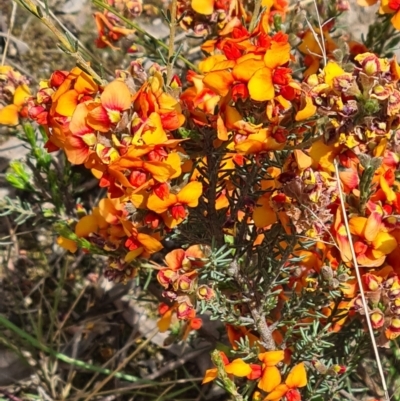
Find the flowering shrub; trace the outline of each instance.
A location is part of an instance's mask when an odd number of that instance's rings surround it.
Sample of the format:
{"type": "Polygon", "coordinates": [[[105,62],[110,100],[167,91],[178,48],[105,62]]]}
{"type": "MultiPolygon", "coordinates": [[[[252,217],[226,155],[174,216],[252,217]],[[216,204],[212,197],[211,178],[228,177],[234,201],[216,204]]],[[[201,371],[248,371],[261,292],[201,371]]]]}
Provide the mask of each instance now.
{"type": "MultiPolygon", "coordinates": [[[[379,346],[386,346],[400,335],[400,184],[398,180],[400,134],[400,67],[395,57],[387,58],[363,44],[350,41],[335,34],[335,20],[348,4],[333,1],[319,11],[320,24],[306,23],[304,10],[297,9],[293,19],[285,15],[295,9],[283,1],[219,1],[173,0],[168,20],[174,31],[178,25],[204,39],[201,48],[205,55],[196,67],[183,72],[172,71],[178,56],[167,58],[165,66],[155,63],[148,68],[140,59],[134,59],[126,70],[118,70],[109,82],[100,81],[81,65],[69,71],[54,71],[22,105],[20,91],[29,94],[24,80],[7,67],[0,70],[7,104],[0,111],[0,123],[13,125],[18,123],[17,113],[37,123],[47,133],[46,149],[50,152],[61,150],[71,164],[87,168],[106,192],[96,206],[75,221],[58,225],[58,243],[73,253],[79,248],[108,257],[107,279],[122,283],[140,275],[144,267],[154,269],[165,300],[160,306],[159,330],[166,331],[173,325],[182,324],[180,339],[201,328],[201,313],[208,313],[225,324],[230,349],[211,354],[215,367],[206,371],[203,384],[215,380],[237,399],[301,401],[338,398],[349,375],[370,344],[369,325],[379,346]],[[167,243],[174,241],[175,249],[163,252],[167,243]]],[[[146,5],[138,1],[110,1],[104,11],[95,14],[99,35],[96,46],[116,48],[116,41],[134,31],[128,21],[137,17],[146,5]]],[[[380,11],[398,28],[399,5],[382,1],[380,11]]]]}

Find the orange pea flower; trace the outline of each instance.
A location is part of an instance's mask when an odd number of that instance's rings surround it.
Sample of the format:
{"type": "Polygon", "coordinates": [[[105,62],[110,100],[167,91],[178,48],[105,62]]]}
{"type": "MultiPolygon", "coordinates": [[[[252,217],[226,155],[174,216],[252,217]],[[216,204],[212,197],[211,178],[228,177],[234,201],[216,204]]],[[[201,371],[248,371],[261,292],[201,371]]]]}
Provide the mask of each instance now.
{"type": "Polygon", "coordinates": [[[275,366],[284,360],[285,354],[283,350],[279,350],[277,351],[269,351],[259,354],[258,357],[263,363],[262,368],[262,375],[257,387],[266,392],[270,392],[278,386],[281,382],[281,375],[280,370],[275,366]]]}
{"type": "Polygon", "coordinates": [[[155,194],[151,194],[148,199],[147,208],[161,215],[165,223],[168,228],[173,228],[182,222],[187,217],[187,207],[195,207],[198,205],[198,201],[202,193],[202,183],[193,180],[184,187],[176,194],[171,193],[163,199],[161,199],[155,194]]]}
{"type": "MultiPolygon", "coordinates": [[[[252,372],[251,366],[242,360],[243,359],[238,358],[230,362],[225,354],[221,350],[220,354],[224,364],[226,373],[232,375],[239,377],[245,377],[252,372]]],[[[204,379],[203,378],[202,384],[205,384],[211,381],[216,379],[218,376],[218,372],[217,368],[207,369],[204,379]]]]}
{"type": "MultiPolygon", "coordinates": [[[[395,29],[400,30],[400,0],[381,0],[379,11],[380,14],[393,14],[393,17],[391,18],[391,22],[395,29]]],[[[358,4],[362,6],[371,6],[377,3],[379,0],[358,0],[358,4]]]]}
{"type": "MultiPolygon", "coordinates": [[[[31,93],[26,83],[26,79],[19,73],[15,71],[9,66],[0,66],[0,86],[5,93],[9,93],[12,98],[12,104],[7,104],[3,107],[0,103],[0,125],[16,126],[19,122],[19,118],[23,105],[31,93]]],[[[3,92],[1,96],[5,96],[3,92]]]]}
{"type": "Polygon", "coordinates": [[[307,377],[305,367],[303,362],[292,368],[287,377],[284,384],[280,384],[273,389],[273,391],[263,400],[268,401],[278,401],[285,397],[289,401],[301,401],[301,396],[298,389],[307,385],[307,377]]]}
{"type": "MultiPolygon", "coordinates": [[[[377,267],[382,265],[389,254],[397,248],[397,241],[395,237],[386,231],[382,222],[382,215],[379,211],[374,211],[367,217],[358,216],[350,218],[349,223],[350,231],[353,236],[353,242],[357,260],[360,266],[371,267],[377,267]]],[[[344,261],[348,262],[352,260],[349,239],[339,210],[335,220],[335,229],[336,237],[341,254],[344,261]]]]}
{"type": "Polygon", "coordinates": [[[87,116],[87,124],[94,129],[101,132],[105,132],[109,131],[111,127],[117,124],[121,119],[123,112],[131,107],[131,100],[132,96],[128,87],[125,83],[119,80],[116,80],[105,86],[104,90],[100,97],[100,104],[89,112],[87,116]]]}

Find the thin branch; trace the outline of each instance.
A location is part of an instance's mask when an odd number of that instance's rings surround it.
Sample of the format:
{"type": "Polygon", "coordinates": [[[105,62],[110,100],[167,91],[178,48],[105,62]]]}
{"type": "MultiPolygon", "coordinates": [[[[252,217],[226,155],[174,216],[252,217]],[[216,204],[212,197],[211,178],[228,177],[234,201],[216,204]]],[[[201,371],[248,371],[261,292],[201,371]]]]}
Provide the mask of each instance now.
{"type": "Polygon", "coordinates": [[[322,36],[322,43],[320,40],[318,36],[308,19],[306,19],[306,22],[309,27],[309,28],[313,35],[315,40],[317,43],[319,48],[320,48],[323,60],[324,60],[324,64],[325,66],[327,62],[326,60],[326,56],[324,40],[323,33],[322,36]]]}
{"type": "Polygon", "coordinates": [[[326,66],[327,62],[326,50],[325,43],[325,38],[323,32],[323,28],[322,26],[318,8],[316,0],[314,0],[314,4],[316,11],[317,18],[319,26],[320,32],[321,41],[323,60],[324,58],[324,66],[326,66]]]}
{"type": "Polygon", "coordinates": [[[16,12],[17,8],[17,4],[15,3],[13,3],[12,12],[11,12],[9,28],[7,34],[7,36],[3,52],[2,56],[1,65],[4,65],[9,44],[12,30],[15,22],[16,12]]]}
{"type": "Polygon", "coordinates": [[[382,365],[380,358],[379,351],[377,346],[373,329],[370,316],[368,312],[368,305],[363,288],[362,280],[352,239],[345,206],[345,202],[341,186],[339,172],[338,163],[337,158],[334,163],[336,176],[338,187],[341,206],[343,217],[351,251],[353,262],[354,267],[356,274],[358,284],[360,291],[362,302],[365,311],[366,311],[365,315],[370,336],[372,344],[376,359],[378,369],[381,379],[384,394],[386,401],[390,401],[388,390],[382,365]]]}

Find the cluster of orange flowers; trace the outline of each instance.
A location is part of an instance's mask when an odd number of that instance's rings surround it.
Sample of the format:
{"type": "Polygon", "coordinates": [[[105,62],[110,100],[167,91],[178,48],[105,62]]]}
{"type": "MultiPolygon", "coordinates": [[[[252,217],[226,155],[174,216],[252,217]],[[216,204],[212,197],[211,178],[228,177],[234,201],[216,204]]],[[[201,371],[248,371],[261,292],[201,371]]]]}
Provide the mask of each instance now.
{"type": "MultiPolygon", "coordinates": [[[[109,47],[112,49],[117,50],[119,49],[115,44],[123,38],[133,34],[135,30],[126,28],[124,22],[110,11],[104,9],[104,13],[98,12],[94,13],[95,22],[98,33],[98,37],[96,40],[96,47],[101,48],[109,47]]],[[[142,13],[143,9],[142,0],[108,0],[107,3],[120,13],[128,18],[136,18],[142,13]]]]}
{"type": "MultiPolygon", "coordinates": [[[[280,350],[278,351],[271,351],[263,352],[258,355],[259,363],[255,363],[249,364],[238,358],[230,362],[223,352],[220,353],[225,369],[226,373],[239,377],[245,377],[250,380],[259,380],[258,384],[258,388],[264,392],[269,393],[266,397],[262,396],[260,391],[256,391],[253,396],[253,400],[262,400],[266,401],[275,400],[279,400],[285,397],[290,401],[298,401],[302,399],[298,389],[307,385],[307,380],[306,371],[304,363],[297,364],[291,369],[286,378],[284,383],[282,383],[282,377],[277,365],[286,359],[284,351],[280,350]]],[[[218,374],[217,368],[207,370],[203,383],[207,383],[215,379],[218,374]]]]}
{"type": "MultiPolygon", "coordinates": [[[[120,252],[117,270],[121,270],[134,259],[147,257],[163,248],[160,242],[163,232],[171,230],[185,219],[189,208],[196,207],[202,192],[202,183],[195,181],[188,181],[185,177],[185,159],[184,150],[179,146],[183,139],[176,139],[169,133],[180,127],[185,120],[179,102],[163,90],[162,68],[154,64],[150,75],[137,91],[131,74],[120,70],[119,78],[102,88],[97,85],[91,77],[77,67],[70,71],[56,71],[49,80],[41,83],[41,88],[36,97],[29,100],[29,115],[47,130],[49,140],[46,145],[49,151],[63,149],[72,164],[84,164],[99,180],[100,187],[107,188],[110,198],[103,199],[90,216],[85,216],[77,225],[76,232],[79,237],[91,237],[96,245],[103,244],[101,248],[120,252]]],[[[171,85],[180,85],[178,80],[171,85]]],[[[133,68],[141,67],[134,63],[133,68]]]]}
{"type": "MultiPolygon", "coordinates": [[[[30,118],[45,128],[48,136],[46,147],[50,152],[62,148],[71,164],[84,165],[98,179],[100,187],[107,189],[107,196],[75,225],[75,234],[111,255],[107,277],[116,281],[126,281],[135,275],[138,261],[147,260],[162,250],[165,237],[190,218],[200,203],[208,205],[207,193],[211,178],[205,173],[211,160],[198,151],[190,153],[191,136],[183,137],[179,134],[181,127],[211,138],[212,149],[223,156],[214,173],[218,176],[214,210],[224,213],[226,224],[220,228],[222,235],[236,237],[236,224],[245,222],[249,228],[250,247],[262,246],[272,227],[279,225],[297,241],[291,256],[297,259],[295,272],[286,285],[277,287],[280,302],[270,315],[278,319],[286,291],[326,291],[327,304],[323,306],[322,322],[333,321],[332,330],[339,331],[350,320],[369,314],[375,329],[381,332],[382,343],[400,336],[400,184],[396,173],[400,162],[400,67],[395,59],[387,60],[368,52],[353,50],[354,64],[345,70],[333,59],[336,46],[325,24],[321,32],[309,30],[301,33],[300,61],[306,70],[300,80],[289,66],[295,59],[287,33],[272,30],[274,15],[279,14],[283,19],[287,10],[286,1],[262,0],[264,11],[252,32],[242,23],[249,20],[241,1],[178,1],[181,24],[199,33],[215,31],[210,24],[217,26],[218,36],[205,42],[201,48],[210,55],[200,63],[198,72],[188,71],[184,88],[177,75],[166,88],[163,68],[155,63],[147,74],[138,61],[134,61],[128,71],[117,71],[115,80],[103,86],[79,68],[54,73],[27,102],[30,118]],[[242,199],[238,175],[254,162],[261,171],[252,191],[255,196],[242,199]],[[370,309],[366,312],[361,304],[353,267],[360,266],[370,309]],[[324,36],[327,62],[320,70],[322,47],[317,46],[316,33],[324,36]],[[349,228],[348,233],[341,205],[342,193],[345,199],[349,228]],[[341,290],[341,301],[331,299],[328,290],[341,290]]],[[[164,266],[153,264],[166,301],[160,308],[160,330],[167,330],[173,317],[184,321],[188,330],[199,328],[201,323],[196,316],[196,306],[201,301],[210,301],[216,293],[213,283],[203,283],[199,276],[209,260],[210,237],[205,245],[192,244],[186,249],[176,249],[164,256],[164,266]]],[[[253,399],[299,401],[300,390],[307,384],[305,362],[297,363],[282,380],[280,363],[290,364],[290,355],[281,350],[266,350],[261,347],[257,362],[250,364],[239,358],[230,362],[224,353],[220,355],[226,374],[258,381],[258,390],[253,399]]],[[[21,90],[27,95],[24,83],[11,74],[0,95],[7,91],[9,105],[0,110],[0,123],[15,123],[15,113],[21,110],[21,90]],[[14,111],[13,119],[1,120],[14,111]]],[[[127,32],[110,21],[110,15],[98,17],[102,45],[109,45],[127,32]]],[[[236,340],[246,336],[256,343],[259,335],[248,329],[227,327],[233,349],[236,340]]],[[[273,332],[276,344],[283,347],[285,329],[278,327],[273,332]]],[[[72,251],[77,249],[77,242],[60,237],[59,244],[72,251]]],[[[204,383],[215,379],[219,373],[217,368],[207,371],[204,383]]],[[[397,12],[396,1],[381,5],[397,12]]],[[[3,76],[12,72],[0,68],[0,84],[4,81],[3,76]]],[[[124,1],[124,8],[142,4],[124,1]]]]}
{"type": "Polygon", "coordinates": [[[396,0],[358,0],[357,3],[362,6],[368,7],[379,3],[379,14],[387,14],[392,15],[391,20],[393,25],[396,30],[400,30],[400,1],[396,0]]]}
{"type": "Polygon", "coordinates": [[[26,117],[26,109],[24,105],[26,97],[30,95],[30,90],[28,86],[29,82],[27,78],[9,66],[0,66],[0,124],[12,126],[17,125],[21,117],[26,117]]]}

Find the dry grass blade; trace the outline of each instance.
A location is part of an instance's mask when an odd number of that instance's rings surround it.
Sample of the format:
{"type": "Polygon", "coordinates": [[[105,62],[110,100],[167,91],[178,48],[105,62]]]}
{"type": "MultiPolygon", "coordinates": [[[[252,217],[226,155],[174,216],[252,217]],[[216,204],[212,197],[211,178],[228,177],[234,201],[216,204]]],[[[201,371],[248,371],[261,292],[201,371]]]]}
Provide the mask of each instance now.
{"type": "Polygon", "coordinates": [[[364,309],[366,311],[365,315],[372,344],[375,355],[379,373],[381,378],[382,386],[385,396],[385,401],[390,401],[387,385],[377,345],[375,338],[370,316],[368,312],[368,305],[363,288],[362,280],[352,239],[350,229],[346,212],[345,202],[343,192],[340,183],[340,179],[338,166],[338,162],[339,161],[335,160],[334,164],[340,199],[342,212],[345,225],[346,231],[348,237],[355,271],[364,309]]]}
{"type": "Polygon", "coordinates": [[[8,48],[10,40],[11,34],[14,24],[16,16],[17,4],[15,3],[13,3],[12,11],[11,13],[9,29],[8,30],[5,44],[2,56],[1,65],[4,65],[8,48]]]}
{"type": "Polygon", "coordinates": [[[324,66],[326,66],[327,62],[327,57],[326,52],[325,41],[322,24],[321,21],[316,0],[313,0],[316,12],[320,33],[321,42],[320,45],[324,62],[324,66]]]}
{"type": "Polygon", "coordinates": [[[93,390],[83,401],[88,401],[92,400],[95,395],[120,371],[147,345],[158,332],[158,328],[148,335],[148,337],[138,348],[133,351],[133,353],[123,360],[114,371],[110,373],[107,377],[96,386],[93,390]]]}

